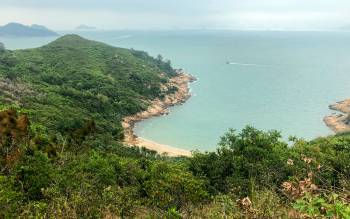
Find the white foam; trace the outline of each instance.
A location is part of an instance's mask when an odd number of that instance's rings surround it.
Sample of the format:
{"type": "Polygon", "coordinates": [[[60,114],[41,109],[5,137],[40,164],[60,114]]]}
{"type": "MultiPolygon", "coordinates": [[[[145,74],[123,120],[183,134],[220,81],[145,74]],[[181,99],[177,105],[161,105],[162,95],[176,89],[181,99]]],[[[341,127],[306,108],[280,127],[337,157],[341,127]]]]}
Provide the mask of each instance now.
{"type": "Polygon", "coordinates": [[[132,35],[124,35],[114,38],[118,40],[119,39],[127,39],[132,37],[132,35]]]}
{"type": "Polygon", "coordinates": [[[253,63],[246,63],[232,62],[228,62],[226,63],[230,65],[245,66],[253,66],[268,67],[272,67],[272,65],[255,64],[253,63]]]}

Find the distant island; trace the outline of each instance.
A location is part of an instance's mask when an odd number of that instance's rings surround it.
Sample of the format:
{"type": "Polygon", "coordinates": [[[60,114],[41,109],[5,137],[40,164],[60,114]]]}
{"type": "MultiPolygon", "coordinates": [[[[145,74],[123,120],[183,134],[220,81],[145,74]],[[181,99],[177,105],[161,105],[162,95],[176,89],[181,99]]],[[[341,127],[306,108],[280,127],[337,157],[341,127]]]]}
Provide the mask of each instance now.
{"type": "Polygon", "coordinates": [[[95,30],[98,28],[91,26],[86,25],[82,24],[84,25],[80,25],[74,29],[77,30],[82,31],[91,30],[95,30]]]}
{"type": "Polygon", "coordinates": [[[4,26],[0,26],[0,36],[15,37],[43,37],[54,36],[58,36],[59,34],[51,30],[50,30],[44,26],[34,24],[30,26],[28,26],[18,23],[10,23],[4,26]]]}

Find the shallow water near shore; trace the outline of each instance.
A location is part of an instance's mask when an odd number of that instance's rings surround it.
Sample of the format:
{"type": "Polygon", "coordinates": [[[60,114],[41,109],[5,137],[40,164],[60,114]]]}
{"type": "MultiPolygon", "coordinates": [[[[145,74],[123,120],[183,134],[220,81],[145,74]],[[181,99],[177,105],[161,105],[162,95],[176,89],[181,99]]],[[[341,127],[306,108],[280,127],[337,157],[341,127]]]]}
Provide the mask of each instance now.
{"type": "MultiPolygon", "coordinates": [[[[246,32],[232,31],[109,31],[107,32],[85,32],[79,33],[87,38],[105,42],[111,45],[148,51],[152,55],[162,54],[165,58],[170,59],[175,67],[184,69],[198,78],[197,82],[190,85],[193,95],[184,105],[172,107],[169,115],[150,119],[137,124],[135,128],[136,133],[144,138],[161,143],[185,149],[214,150],[220,137],[230,128],[241,130],[246,124],[265,130],[275,129],[281,131],[284,138],[293,135],[308,139],[333,133],[323,124],[323,117],[331,113],[327,105],[350,97],[350,85],[349,81],[350,69],[350,32],[264,32],[252,31],[246,32]]],[[[47,43],[47,39],[25,39],[8,40],[0,38],[0,42],[4,42],[8,48],[25,48],[37,46],[47,43]]]]}

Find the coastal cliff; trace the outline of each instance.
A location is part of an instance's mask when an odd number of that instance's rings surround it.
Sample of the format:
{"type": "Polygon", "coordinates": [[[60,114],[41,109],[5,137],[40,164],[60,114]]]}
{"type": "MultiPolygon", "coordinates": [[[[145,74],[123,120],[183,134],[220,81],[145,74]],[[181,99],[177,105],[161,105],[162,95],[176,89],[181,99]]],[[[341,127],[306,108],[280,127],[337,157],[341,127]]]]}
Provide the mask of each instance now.
{"type": "Polygon", "coordinates": [[[138,113],[134,115],[123,118],[122,122],[122,126],[124,130],[124,143],[128,145],[133,145],[146,148],[152,150],[154,150],[161,154],[166,154],[169,156],[191,156],[190,151],[172,147],[167,145],[160,144],[149,140],[138,137],[134,132],[134,127],[136,123],[149,118],[163,115],[169,113],[168,109],[172,106],[181,104],[185,102],[191,96],[188,84],[197,80],[192,76],[179,70],[177,75],[169,80],[169,82],[164,85],[163,89],[168,90],[175,87],[176,91],[167,95],[162,99],[156,99],[150,102],[150,105],[147,110],[138,113]]]}
{"type": "Polygon", "coordinates": [[[329,128],[336,133],[340,133],[349,132],[350,130],[350,125],[348,122],[348,120],[350,112],[350,99],[346,99],[348,100],[341,101],[329,106],[330,109],[339,112],[325,117],[324,121],[329,128]]]}

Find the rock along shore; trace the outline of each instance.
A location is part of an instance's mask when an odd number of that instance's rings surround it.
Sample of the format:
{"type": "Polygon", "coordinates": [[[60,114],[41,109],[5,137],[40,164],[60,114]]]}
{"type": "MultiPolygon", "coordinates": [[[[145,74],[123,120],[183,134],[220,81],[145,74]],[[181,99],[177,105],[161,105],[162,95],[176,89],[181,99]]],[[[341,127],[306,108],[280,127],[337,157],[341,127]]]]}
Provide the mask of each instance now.
{"type": "Polygon", "coordinates": [[[168,156],[176,157],[179,156],[191,156],[191,152],[187,150],[177,148],[162,144],[157,143],[149,140],[138,137],[134,132],[134,128],[136,123],[149,118],[163,115],[169,113],[169,107],[181,104],[187,101],[191,96],[189,87],[189,83],[194,82],[196,78],[179,70],[177,75],[169,80],[169,81],[165,86],[165,88],[176,87],[177,91],[168,95],[163,99],[158,99],[151,101],[150,105],[147,110],[138,113],[134,115],[123,118],[122,122],[122,126],[124,130],[124,143],[127,145],[132,145],[140,147],[144,147],[148,149],[156,151],[160,154],[165,154],[168,156]]]}
{"type": "Polygon", "coordinates": [[[330,109],[338,112],[339,113],[334,113],[331,115],[324,117],[324,121],[328,127],[336,133],[340,133],[349,132],[350,130],[350,125],[348,122],[350,111],[350,99],[346,99],[348,100],[341,101],[329,106],[330,109]]]}

